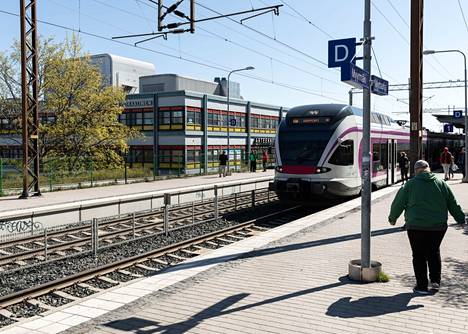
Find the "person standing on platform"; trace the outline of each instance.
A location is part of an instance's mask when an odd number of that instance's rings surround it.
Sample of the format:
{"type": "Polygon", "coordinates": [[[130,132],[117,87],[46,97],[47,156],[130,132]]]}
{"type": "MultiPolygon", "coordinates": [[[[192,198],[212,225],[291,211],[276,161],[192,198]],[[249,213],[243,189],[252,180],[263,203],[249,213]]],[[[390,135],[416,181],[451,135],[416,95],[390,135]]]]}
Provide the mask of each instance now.
{"type": "Polygon", "coordinates": [[[458,224],[464,224],[466,219],[464,213],[458,204],[448,184],[431,173],[428,162],[419,159],[415,164],[415,177],[411,179],[399,190],[392,203],[388,220],[391,225],[395,225],[396,221],[404,210],[407,233],[412,251],[413,267],[417,283],[413,290],[415,293],[428,294],[428,282],[427,269],[429,266],[429,276],[431,283],[431,288],[434,292],[439,290],[441,281],[441,268],[440,245],[447,229],[448,212],[453,216],[458,224]]]}
{"type": "Polygon", "coordinates": [[[453,157],[451,153],[449,151],[447,147],[445,147],[443,152],[440,157],[440,162],[443,168],[444,173],[444,177],[446,181],[450,179],[450,171],[451,165],[453,162],[453,157]]]}
{"type": "Polygon", "coordinates": [[[250,171],[252,172],[256,172],[256,153],[255,151],[251,151],[249,158],[250,162],[250,171]]]}
{"type": "Polygon", "coordinates": [[[227,170],[226,168],[227,162],[229,159],[229,158],[224,150],[219,156],[219,177],[226,177],[227,170]]]}
{"type": "Polygon", "coordinates": [[[401,173],[402,184],[406,183],[404,182],[407,181],[408,181],[408,176],[409,162],[409,158],[408,160],[407,155],[405,152],[401,152],[398,161],[399,166],[401,173]]]}
{"type": "Polygon", "coordinates": [[[458,158],[457,164],[459,168],[460,169],[461,169],[463,176],[464,179],[465,177],[465,147],[462,147],[459,153],[458,158]]]}
{"type": "Polygon", "coordinates": [[[269,157],[268,154],[266,150],[264,150],[262,156],[263,172],[266,172],[267,168],[267,165],[269,157]]]}

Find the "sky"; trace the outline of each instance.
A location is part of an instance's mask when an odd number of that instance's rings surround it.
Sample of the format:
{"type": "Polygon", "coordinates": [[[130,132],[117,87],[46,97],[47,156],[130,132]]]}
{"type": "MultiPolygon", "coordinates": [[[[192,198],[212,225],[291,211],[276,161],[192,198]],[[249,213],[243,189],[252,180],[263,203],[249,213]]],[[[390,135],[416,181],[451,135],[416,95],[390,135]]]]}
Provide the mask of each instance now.
{"type": "MultiPolygon", "coordinates": [[[[354,37],[361,38],[363,34],[364,0],[197,0],[196,13],[198,19],[215,16],[217,11],[224,14],[279,4],[284,5],[277,16],[270,13],[247,20],[243,25],[238,22],[245,15],[199,23],[194,34],[168,35],[167,41],[160,38],[133,47],[138,38],[111,40],[116,36],[153,32],[157,30],[157,10],[149,0],[37,0],[38,19],[47,23],[39,23],[39,34],[43,37],[52,37],[58,44],[75,31],[79,31],[84,49],[91,54],[108,53],[155,63],[157,73],[172,73],[209,81],[216,77],[227,76],[229,70],[253,66],[256,70],[233,74],[231,78],[241,84],[241,95],[248,100],[287,107],[318,103],[348,103],[349,84],[340,82],[340,70],[327,68],[328,40],[354,37]]],[[[410,0],[373,0],[371,12],[373,44],[372,73],[388,80],[390,84],[408,83],[410,67],[409,30],[410,0]]],[[[424,48],[437,50],[456,49],[468,53],[468,28],[462,14],[468,19],[468,0],[424,0],[424,48]]],[[[428,90],[424,90],[424,125],[432,130],[440,130],[441,126],[430,113],[454,107],[464,109],[464,88],[428,90]]],[[[455,80],[463,80],[463,59],[460,54],[444,53],[424,57],[424,82],[455,80]]],[[[19,0],[0,0],[0,51],[9,52],[13,41],[19,38],[19,17],[7,13],[19,14],[19,0]]],[[[408,91],[400,91],[385,97],[372,95],[371,102],[372,110],[387,114],[396,119],[409,119],[408,91]]],[[[362,107],[362,94],[355,94],[354,105],[362,107]]],[[[188,14],[188,0],[184,0],[179,9],[188,14]]],[[[176,22],[177,18],[167,16],[167,22],[176,22]]],[[[164,0],[169,6],[177,0],[164,0]]]]}

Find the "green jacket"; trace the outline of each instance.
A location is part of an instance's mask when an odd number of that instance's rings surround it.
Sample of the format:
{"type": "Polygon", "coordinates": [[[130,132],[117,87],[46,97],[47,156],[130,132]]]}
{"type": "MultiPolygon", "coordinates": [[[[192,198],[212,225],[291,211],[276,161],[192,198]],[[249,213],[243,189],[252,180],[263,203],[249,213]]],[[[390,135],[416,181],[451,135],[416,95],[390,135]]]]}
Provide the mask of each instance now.
{"type": "Polygon", "coordinates": [[[404,210],[407,229],[420,230],[445,230],[447,227],[448,211],[460,225],[465,222],[465,215],[461,208],[458,204],[449,186],[442,180],[437,178],[433,173],[427,172],[423,172],[407,182],[398,192],[392,203],[390,213],[388,218],[389,222],[395,222],[404,210]]]}

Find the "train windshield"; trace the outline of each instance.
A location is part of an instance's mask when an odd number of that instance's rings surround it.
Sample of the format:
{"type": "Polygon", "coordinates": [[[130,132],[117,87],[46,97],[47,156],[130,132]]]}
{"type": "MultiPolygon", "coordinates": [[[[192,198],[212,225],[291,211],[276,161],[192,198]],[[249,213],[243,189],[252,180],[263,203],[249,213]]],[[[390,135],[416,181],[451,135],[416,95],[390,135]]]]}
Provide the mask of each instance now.
{"type": "Polygon", "coordinates": [[[283,165],[302,165],[317,166],[319,160],[332,134],[332,131],[281,131],[279,134],[279,145],[281,157],[283,165]]]}

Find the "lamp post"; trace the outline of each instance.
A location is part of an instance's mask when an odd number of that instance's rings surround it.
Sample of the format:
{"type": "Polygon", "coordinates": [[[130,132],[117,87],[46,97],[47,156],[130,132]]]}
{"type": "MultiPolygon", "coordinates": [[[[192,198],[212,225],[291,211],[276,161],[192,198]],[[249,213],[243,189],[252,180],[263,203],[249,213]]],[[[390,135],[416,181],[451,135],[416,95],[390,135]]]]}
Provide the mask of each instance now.
{"type": "Polygon", "coordinates": [[[253,70],[256,69],[252,66],[250,66],[243,68],[230,71],[227,78],[227,154],[228,158],[227,165],[227,173],[229,176],[230,172],[230,158],[229,160],[230,154],[230,78],[231,74],[235,73],[236,72],[253,70]]]}
{"type": "Polygon", "coordinates": [[[461,181],[468,184],[468,152],[467,154],[468,146],[468,110],[467,101],[468,97],[467,86],[467,68],[466,55],[462,51],[455,49],[451,50],[442,50],[438,51],[434,50],[426,50],[422,53],[425,55],[430,55],[438,53],[458,53],[462,55],[464,59],[464,86],[465,92],[464,96],[465,102],[465,114],[464,118],[465,142],[465,178],[461,181]]]}

